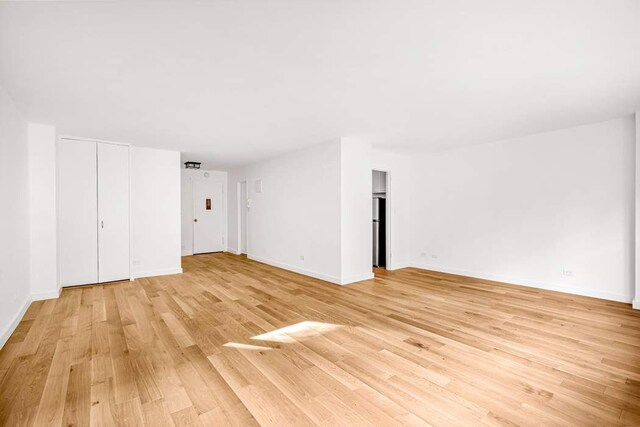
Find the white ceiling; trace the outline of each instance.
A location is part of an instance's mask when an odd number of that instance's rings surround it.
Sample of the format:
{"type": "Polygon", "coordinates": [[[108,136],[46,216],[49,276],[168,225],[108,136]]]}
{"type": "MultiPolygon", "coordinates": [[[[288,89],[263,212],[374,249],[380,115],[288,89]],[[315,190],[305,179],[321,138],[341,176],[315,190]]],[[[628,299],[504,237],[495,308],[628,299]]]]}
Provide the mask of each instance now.
{"type": "Polygon", "coordinates": [[[206,167],[222,168],[249,162],[342,136],[371,139],[379,147],[437,149],[489,141],[608,119],[640,110],[640,0],[479,0],[458,1],[352,0],[230,1],[208,2],[120,2],[0,2],[0,81],[29,120],[57,125],[62,133],[131,142],[140,145],[181,150],[184,160],[204,161],[206,167]]]}

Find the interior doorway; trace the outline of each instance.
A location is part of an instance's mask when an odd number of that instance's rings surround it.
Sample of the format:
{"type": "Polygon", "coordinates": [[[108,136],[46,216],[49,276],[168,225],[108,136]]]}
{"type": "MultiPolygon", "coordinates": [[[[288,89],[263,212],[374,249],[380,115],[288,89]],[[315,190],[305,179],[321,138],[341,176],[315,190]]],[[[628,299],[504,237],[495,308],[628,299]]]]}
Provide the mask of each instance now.
{"type": "Polygon", "coordinates": [[[387,171],[372,170],[372,263],[373,267],[384,268],[388,266],[390,257],[388,241],[389,241],[388,212],[389,212],[388,203],[389,175],[387,171]]]}
{"type": "Polygon", "coordinates": [[[237,206],[238,212],[238,250],[241,255],[247,255],[248,251],[248,211],[249,207],[248,196],[248,191],[247,180],[238,182],[237,192],[238,196],[237,206]]]}

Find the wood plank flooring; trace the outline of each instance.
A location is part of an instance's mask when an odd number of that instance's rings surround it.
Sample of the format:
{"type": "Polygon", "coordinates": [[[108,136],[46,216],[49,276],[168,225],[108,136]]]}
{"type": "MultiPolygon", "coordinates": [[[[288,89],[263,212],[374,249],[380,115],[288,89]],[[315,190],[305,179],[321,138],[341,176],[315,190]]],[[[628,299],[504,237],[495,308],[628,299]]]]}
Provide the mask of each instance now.
{"type": "Polygon", "coordinates": [[[413,269],[390,272],[378,270],[375,279],[343,288],[228,254],[215,254],[183,258],[185,274],[98,286],[64,289],[59,299],[34,302],[0,354],[0,425],[152,425],[459,425],[640,425],[640,315],[630,305],[413,269]]]}

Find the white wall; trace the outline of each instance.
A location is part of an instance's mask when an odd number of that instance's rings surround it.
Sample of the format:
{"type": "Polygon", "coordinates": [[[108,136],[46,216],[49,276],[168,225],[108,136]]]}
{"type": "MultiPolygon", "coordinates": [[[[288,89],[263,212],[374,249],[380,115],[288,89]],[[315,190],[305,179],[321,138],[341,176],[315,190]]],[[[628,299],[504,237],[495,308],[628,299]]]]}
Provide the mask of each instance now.
{"type": "Polygon", "coordinates": [[[340,145],[340,192],[341,274],[341,283],[345,284],[373,278],[372,267],[372,148],[369,142],[346,138],[342,138],[340,145]]]}
{"type": "Polygon", "coordinates": [[[52,126],[29,123],[28,128],[28,133],[30,184],[30,233],[30,272],[31,292],[33,300],[55,298],[60,294],[57,253],[57,179],[56,160],[57,156],[56,129],[52,126]]]}
{"type": "Polygon", "coordinates": [[[180,247],[181,243],[180,216],[180,152],[136,147],[132,147],[131,179],[132,255],[132,276],[139,277],[181,273],[180,247]]]}
{"type": "Polygon", "coordinates": [[[385,171],[389,174],[390,182],[387,191],[387,207],[389,214],[387,221],[389,229],[389,239],[386,244],[390,247],[391,257],[387,262],[387,269],[392,270],[407,267],[412,264],[412,255],[411,246],[413,227],[411,222],[413,181],[411,156],[395,152],[378,149],[373,149],[372,154],[372,169],[385,171]]]}
{"type": "Polygon", "coordinates": [[[6,92],[0,86],[0,198],[1,202],[0,209],[0,347],[4,344],[21,318],[30,301],[30,262],[29,247],[30,243],[29,174],[29,162],[27,124],[6,92]]]}
{"type": "Polygon", "coordinates": [[[632,116],[616,120],[434,154],[414,155],[414,232],[413,247],[415,264],[425,268],[621,301],[631,301],[633,291],[634,199],[634,124],[632,116]]]}
{"type": "Polygon", "coordinates": [[[227,172],[220,171],[184,169],[184,167],[181,171],[181,225],[182,235],[181,252],[183,256],[193,255],[193,195],[192,182],[194,179],[201,180],[205,179],[222,183],[224,195],[223,201],[224,207],[223,236],[225,236],[224,245],[226,251],[228,241],[227,236],[228,200],[227,196],[228,192],[227,186],[228,176],[227,172]]]}
{"type": "Polygon", "coordinates": [[[336,141],[283,155],[277,158],[231,171],[229,175],[229,231],[228,236],[229,248],[234,251],[238,250],[237,233],[237,181],[247,180],[251,206],[248,218],[249,232],[247,257],[336,283],[341,283],[340,240],[340,143],[336,141]],[[263,180],[263,193],[256,193],[255,180],[263,180]]]}
{"type": "Polygon", "coordinates": [[[229,176],[229,251],[238,252],[237,183],[247,179],[251,207],[248,216],[248,257],[335,283],[346,284],[373,278],[371,260],[372,233],[371,224],[372,184],[371,171],[375,168],[389,171],[396,177],[390,189],[394,198],[392,208],[398,208],[400,213],[393,212],[391,218],[393,262],[389,268],[399,268],[410,264],[410,230],[409,219],[411,191],[409,178],[411,163],[408,156],[379,150],[373,150],[369,142],[342,137],[339,141],[319,145],[309,149],[286,154],[278,158],[232,171],[229,176]],[[255,184],[259,178],[263,183],[263,193],[256,193],[255,184]]]}

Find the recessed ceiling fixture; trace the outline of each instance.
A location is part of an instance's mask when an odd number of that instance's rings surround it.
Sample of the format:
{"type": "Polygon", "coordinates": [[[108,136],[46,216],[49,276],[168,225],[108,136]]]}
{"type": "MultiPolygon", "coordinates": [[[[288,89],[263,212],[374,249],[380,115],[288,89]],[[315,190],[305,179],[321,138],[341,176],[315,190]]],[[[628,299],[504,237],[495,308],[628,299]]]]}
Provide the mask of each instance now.
{"type": "Polygon", "coordinates": [[[189,162],[185,162],[185,167],[188,169],[200,169],[201,162],[195,162],[187,161],[189,162]]]}

